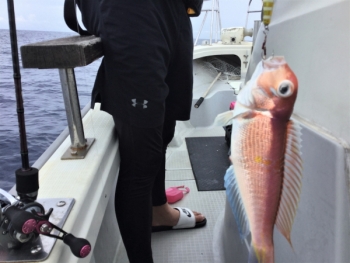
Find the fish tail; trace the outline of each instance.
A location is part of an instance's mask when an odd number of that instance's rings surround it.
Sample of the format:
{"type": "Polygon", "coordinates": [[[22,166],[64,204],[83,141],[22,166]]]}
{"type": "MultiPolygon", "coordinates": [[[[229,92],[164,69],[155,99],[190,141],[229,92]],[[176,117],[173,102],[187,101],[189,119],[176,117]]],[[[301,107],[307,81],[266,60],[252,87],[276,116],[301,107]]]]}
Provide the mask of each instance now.
{"type": "Polygon", "coordinates": [[[248,263],[274,263],[274,249],[273,245],[271,246],[263,246],[259,247],[251,243],[251,245],[249,251],[249,258],[248,263]]]}

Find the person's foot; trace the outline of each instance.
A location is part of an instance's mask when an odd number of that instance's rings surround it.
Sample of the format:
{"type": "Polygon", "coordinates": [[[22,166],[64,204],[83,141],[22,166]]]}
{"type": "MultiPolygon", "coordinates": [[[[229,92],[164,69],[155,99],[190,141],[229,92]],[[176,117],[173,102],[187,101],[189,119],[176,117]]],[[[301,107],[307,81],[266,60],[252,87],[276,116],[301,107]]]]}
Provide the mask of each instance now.
{"type": "MultiPolygon", "coordinates": [[[[153,215],[152,226],[175,226],[178,222],[180,216],[180,212],[177,210],[173,208],[167,203],[161,206],[157,206],[153,207],[153,215]]],[[[193,212],[195,216],[196,222],[200,222],[204,220],[205,218],[201,213],[194,211],[193,212]]]]}

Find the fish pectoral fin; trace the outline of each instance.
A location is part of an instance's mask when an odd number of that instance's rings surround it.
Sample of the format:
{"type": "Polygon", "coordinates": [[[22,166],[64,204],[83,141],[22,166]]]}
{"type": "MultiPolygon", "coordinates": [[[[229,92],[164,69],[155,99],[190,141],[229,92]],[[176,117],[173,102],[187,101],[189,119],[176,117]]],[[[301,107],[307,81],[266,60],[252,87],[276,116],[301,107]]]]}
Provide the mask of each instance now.
{"type": "Polygon", "coordinates": [[[256,115],[256,112],[244,106],[239,103],[236,103],[234,110],[231,110],[217,115],[217,116],[214,121],[214,126],[226,126],[232,124],[232,123],[234,119],[243,118],[243,119],[252,118],[256,115]]]}
{"type": "Polygon", "coordinates": [[[284,162],[284,173],[282,190],[280,203],[278,212],[276,220],[276,226],[283,236],[287,239],[291,246],[292,246],[290,235],[291,230],[294,220],[300,197],[302,182],[302,169],[301,146],[301,129],[299,125],[291,120],[290,120],[287,127],[287,138],[285,155],[284,162]]]}
{"type": "Polygon", "coordinates": [[[251,109],[251,108],[246,107],[246,106],[241,104],[240,102],[236,102],[236,104],[232,114],[232,118],[235,119],[242,118],[246,119],[248,118],[252,118],[256,115],[256,111],[251,109]]]}
{"type": "Polygon", "coordinates": [[[250,232],[249,222],[247,216],[243,202],[234,171],[233,164],[227,170],[224,179],[225,183],[224,184],[226,191],[227,199],[229,203],[236,221],[239,231],[241,239],[246,239],[250,232]]]}
{"type": "Polygon", "coordinates": [[[233,117],[234,119],[233,111],[231,110],[226,112],[217,115],[217,116],[214,121],[214,125],[217,126],[226,126],[232,123],[233,117]]]}

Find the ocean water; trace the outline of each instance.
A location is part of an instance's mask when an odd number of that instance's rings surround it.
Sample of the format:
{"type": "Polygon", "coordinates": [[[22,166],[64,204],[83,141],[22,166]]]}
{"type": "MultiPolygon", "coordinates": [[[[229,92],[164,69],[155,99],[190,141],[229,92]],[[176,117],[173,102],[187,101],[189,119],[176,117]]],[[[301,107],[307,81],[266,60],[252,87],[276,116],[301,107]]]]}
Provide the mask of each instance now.
{"type": "MultiPolygon", "coordinates": [[[[58,70],[56,69],[25,69],[21,67],[22,95],[23,95],[28,146],[30,165],[32,165],[65,128],[67,124],[58,70]]],[[[15,171],[21,167],[19,132],[16,108],[16,98],[13,77],[13,73],[9,31],[0,29],[0,188],[8,190],[15,184],[15,171]]],[[[75,69],[76,79],[81,109],[90,102],[90,96],[98,68],[100,64],[100,60],[98,60],[85,67],[75,69]]],[[[76,35],[73,33],[51,32],[35,31],[17,31],[18,49],[23,45],[31,43],[76,35]]]]}

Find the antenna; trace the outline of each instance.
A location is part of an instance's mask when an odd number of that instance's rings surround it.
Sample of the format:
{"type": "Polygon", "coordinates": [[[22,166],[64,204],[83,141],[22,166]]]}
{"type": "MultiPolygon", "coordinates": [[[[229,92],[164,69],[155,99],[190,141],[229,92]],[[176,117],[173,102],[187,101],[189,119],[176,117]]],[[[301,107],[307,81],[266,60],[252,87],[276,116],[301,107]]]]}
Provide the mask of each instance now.
{"type": "Polygon", "coordinates": [[[23,105],[22,88],[18,53],[17,36],[16,29],[15,16],[14,5],[13,0],[7,0],[8,8],[8,12],[10,33],[11,49],[12,53],[13,75],[15,87],[17,108],[17,112],[19,128],[21,154],[22,168],[16,170],[16,190],[21,200],[25,199],[36,200],[37,195],[39,187],[38,176],[38,169],[29,166],[29,161],[25,123],[24,109],[23,105]]]}

